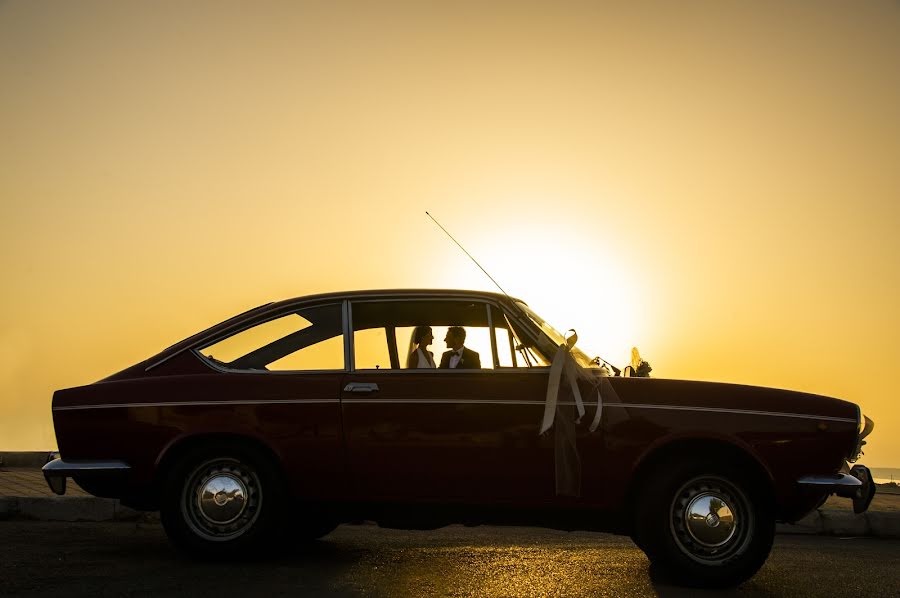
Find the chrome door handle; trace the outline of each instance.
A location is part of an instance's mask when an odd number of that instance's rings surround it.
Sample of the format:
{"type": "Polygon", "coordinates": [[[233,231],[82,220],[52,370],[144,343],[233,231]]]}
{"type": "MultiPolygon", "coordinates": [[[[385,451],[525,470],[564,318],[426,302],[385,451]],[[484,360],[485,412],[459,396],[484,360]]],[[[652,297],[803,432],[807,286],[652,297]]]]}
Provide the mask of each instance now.
{"type": "Polygon", "coordinates": [[[376,383],[372,383],[350,382],[344,388],[344,392],[361,393],[374,393],[379,391],[379,387],[376,383]]]}

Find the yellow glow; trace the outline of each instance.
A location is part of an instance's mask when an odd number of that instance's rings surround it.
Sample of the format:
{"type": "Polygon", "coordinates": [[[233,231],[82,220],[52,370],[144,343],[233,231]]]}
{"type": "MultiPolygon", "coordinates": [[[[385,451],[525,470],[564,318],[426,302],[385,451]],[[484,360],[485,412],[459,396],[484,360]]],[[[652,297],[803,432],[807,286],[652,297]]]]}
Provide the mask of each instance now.
{"type": "Polygon", "coordinates": [[[14,0],[0,3],[0,275],[5,284],[0,299],[0,450],[50,449],[55,445],[49,409],[53,390],[96,381],[218,321],[266,301],[331,290],[402,287],[494,289],[491,283],[423,214],[430,210],[513,296],[520,296],[557,328],[577,328],[584,349],[624,366],[636,345],[657,376],[729,381],[810,391],[856,401],[876,423],[864,462],[875,467],[900,465],[900,385],[893,373],[900,360],[900,200],[900,35],[900,11],[891,3],[702,3],[693,9],[671,2],[578,5],[453,3],[190,3],[123,5],[90,0],[53,6],[14,0]]]}

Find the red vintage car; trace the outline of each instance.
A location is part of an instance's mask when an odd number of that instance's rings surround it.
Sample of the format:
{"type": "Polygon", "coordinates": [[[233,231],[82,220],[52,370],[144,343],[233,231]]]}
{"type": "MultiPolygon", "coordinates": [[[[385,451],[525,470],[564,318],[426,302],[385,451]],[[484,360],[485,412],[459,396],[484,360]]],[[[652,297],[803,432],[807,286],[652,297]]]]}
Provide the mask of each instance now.
{"type": "Polygon", "coordinates": [[[188,553],[216,557],[248,556],[287,534],[292,541],[322,537],[343,521],[373,520],[388,528],[431,529],[452,523],[537,525],[566,529],[601,530],[630,535],[654,563],[688,585],[723,586],[744,582],[762,566],[771,549],[776,521],[796,522],[834,493],[852,499],[858,513],[866,509],[875,491],[866,467],[852,467],[873,424],[855,404],[833,398],[759,387],[612,375],[534,313],[525,303],[501,294],[455,290],[392,290],[322,294],[262,305],[184,340],[148,359],[91,385],[56,391],[51,405],[61,457],[43,469],[51,489],[62,495],[69,477],[89,492],[141,510],[158,510],[171,542],[188,553]],[[455,355],[438,349],[442,336],[455,355]]]}

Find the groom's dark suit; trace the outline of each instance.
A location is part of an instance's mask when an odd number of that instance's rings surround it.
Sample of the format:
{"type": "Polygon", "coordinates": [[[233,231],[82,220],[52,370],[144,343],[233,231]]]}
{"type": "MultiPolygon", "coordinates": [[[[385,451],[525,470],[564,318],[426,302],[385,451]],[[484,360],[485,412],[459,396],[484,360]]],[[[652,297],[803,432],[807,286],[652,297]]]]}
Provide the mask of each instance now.
{"type": "MultiPolygon", "coordinates": [[[[461,358],[456,367],[456,369],[481,369],[480,358],[478,353],[463,346],[461,358]]],[[[450,368],[450,358],[457,351],[451,350],[443,352],[439,368],[446,369],[450,368]]]]}

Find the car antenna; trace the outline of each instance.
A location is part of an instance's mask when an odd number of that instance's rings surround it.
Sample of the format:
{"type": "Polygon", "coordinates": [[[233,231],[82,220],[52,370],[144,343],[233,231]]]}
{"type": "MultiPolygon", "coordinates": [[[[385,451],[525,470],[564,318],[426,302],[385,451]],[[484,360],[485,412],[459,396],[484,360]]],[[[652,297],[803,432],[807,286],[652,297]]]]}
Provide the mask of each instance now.
{"type": "Polygon", "coordinates": [[[448,237],[468,256],[511,302],[513,301],[511,297],[508,294],[497,282],[477,261],[433,216],[427,211],[425,211],[426,215],[438,226],[442,229],[448,237]]]}
{"type": "MultiPolygon", "coordinates": [[[[497,282],[457,240],[427,211],[425,211],[426,215],[466,254],[511,302],[515,305],[515,302],[497,282]]],[[[615,373],[616,377],[620,375],[620,369],[598,356],[596,359],[610,366],[615,373]]]]}

